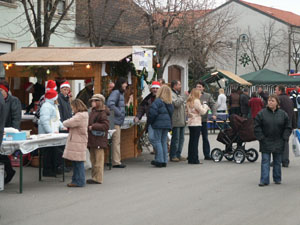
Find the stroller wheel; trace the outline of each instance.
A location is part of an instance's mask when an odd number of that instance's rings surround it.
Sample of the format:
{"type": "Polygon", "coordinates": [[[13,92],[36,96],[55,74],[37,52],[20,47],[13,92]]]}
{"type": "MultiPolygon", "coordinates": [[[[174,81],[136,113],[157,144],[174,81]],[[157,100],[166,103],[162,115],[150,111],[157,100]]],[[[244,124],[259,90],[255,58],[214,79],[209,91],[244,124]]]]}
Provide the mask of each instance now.
{"type": "Polygon", "coordinates": [[[246,157],[249,162],[255,162],[258,158],[258,152],[255,150],[257,149],[251,148],[247,150],[246,151],[246,157]]]}
{"type": "Polygon", "coordinates": [[[232,152],[228,152],[227,154],[225,151],[224,156],[228,161],[232,161],[234,159],[233,154],[232,152]]]}
{"type": "Polygon", "coordinates": [[[236,150],[233,154],[233,158],[236,163],[239,164],[243,163],[246,157],[244,151],[240,150],[236,150]]]}
{"type": "Polygon", "coordinates": [[[223,151],[222,153],[221,149],[217,148],[214,148],[211,153],[211,158],[212,158],[214,162],[220,162],[222,160],[223,156],[223,151]]]}

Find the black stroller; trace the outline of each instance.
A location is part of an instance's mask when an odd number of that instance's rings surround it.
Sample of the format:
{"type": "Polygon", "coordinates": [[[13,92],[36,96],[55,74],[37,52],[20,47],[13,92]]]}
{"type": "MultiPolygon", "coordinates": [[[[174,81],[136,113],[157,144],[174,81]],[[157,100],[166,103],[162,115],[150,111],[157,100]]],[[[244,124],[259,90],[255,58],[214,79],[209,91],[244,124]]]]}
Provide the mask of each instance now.
{"type": "MultiPolygon", "coordinates": [[[[245,146],[246,142],[250,142],[256,140],[254,133],[254,127],[253,120],[244,118],[234,114],[229,117],[229,121],[230,120],[229,124],[230,128],[222,128],[217,122],[216,124],[220,131],[218,135],[217,140],[225,145],[225,151],[218,148],[214,148],[211,153],[211,157],[214,162],[220,162],[224,156],[229,162],[233,160],[237,163],[240,164],[244,162],[245,158],[250,162],[255,162],[258,157],[258,153],[256,149],[252,148],[246,150],[245,146]]],[[[228,126],[226,122],[224,123],[228,126]]]]}

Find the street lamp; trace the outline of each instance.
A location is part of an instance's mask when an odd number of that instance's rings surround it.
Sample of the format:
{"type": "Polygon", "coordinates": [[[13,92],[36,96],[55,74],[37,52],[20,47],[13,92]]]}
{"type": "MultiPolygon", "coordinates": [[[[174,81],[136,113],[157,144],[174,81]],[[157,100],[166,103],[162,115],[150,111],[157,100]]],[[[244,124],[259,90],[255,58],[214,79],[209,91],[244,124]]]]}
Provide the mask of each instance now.
{"type": "Polygon", "coordinates": [[[248,36],[247,34],[243,34],[239,35],[239,36],[236,43],[236,51],[235,66],[235,74],[237,74],[237,64],[238,52],[240,43],[243,43],[248,42],[249,37],[248,36]]]}

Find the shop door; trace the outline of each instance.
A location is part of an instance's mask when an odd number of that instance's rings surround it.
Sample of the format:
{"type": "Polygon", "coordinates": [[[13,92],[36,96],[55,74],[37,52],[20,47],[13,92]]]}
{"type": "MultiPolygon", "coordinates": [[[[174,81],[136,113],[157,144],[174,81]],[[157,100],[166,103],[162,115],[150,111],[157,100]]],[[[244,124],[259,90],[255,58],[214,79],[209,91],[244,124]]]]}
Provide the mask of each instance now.
{"type": "Polygon", "coordinates": [[[180,81],[182,84],[181,79],[181,69],[177,66],[172,66],[168,67],[168,83],[170,83],[174,80],[180,81]]]}

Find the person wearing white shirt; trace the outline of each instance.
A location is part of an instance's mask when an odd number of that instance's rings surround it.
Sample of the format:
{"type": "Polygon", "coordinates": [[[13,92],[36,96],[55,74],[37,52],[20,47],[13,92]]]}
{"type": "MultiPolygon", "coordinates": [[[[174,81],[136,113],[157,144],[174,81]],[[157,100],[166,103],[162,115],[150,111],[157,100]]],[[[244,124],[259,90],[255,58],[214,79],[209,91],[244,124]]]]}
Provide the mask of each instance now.
{"type": "Polygon", "coordinates": [[[227,98],[224,93],[224,89],[222,88],[220,88],[219,91],[219,95],[217,101],[217,113],[225,113],[227,110],[227,103],[226,105],[227,98]]]}

